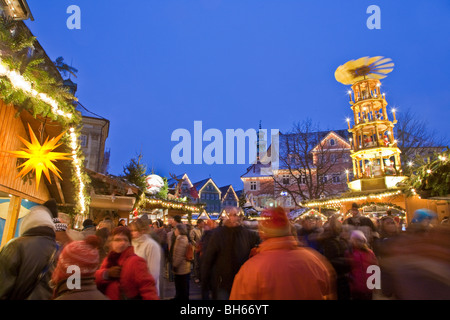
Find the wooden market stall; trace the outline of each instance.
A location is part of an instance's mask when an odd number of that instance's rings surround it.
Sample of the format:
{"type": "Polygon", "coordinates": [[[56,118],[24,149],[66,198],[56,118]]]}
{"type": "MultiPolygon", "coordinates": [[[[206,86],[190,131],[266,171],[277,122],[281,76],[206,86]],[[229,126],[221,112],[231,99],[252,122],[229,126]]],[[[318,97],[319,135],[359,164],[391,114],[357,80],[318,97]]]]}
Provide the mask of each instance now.
{"type": "Polygon", "coordinates": [[[22,21],[9,21],[3,18],[0,22],[0,31],[2,38],[2,54],[0,58],[0,200],[2,207],[0,214],[0,225],[2,236],[2,246],[16,235],[19,221],[33,205],[41,204],[51,198],[55,199],[59,207],[85,214],[87,203],[85,188],[87,181],[83,172],[82,153],[79,148],[78,137],[80,118],[73,105],[74,97],[65,90],[61,76],[56,67],[27,27],[22,21]],[[26,63],[34,63],[33,67],[28,68],[26,63]]]}

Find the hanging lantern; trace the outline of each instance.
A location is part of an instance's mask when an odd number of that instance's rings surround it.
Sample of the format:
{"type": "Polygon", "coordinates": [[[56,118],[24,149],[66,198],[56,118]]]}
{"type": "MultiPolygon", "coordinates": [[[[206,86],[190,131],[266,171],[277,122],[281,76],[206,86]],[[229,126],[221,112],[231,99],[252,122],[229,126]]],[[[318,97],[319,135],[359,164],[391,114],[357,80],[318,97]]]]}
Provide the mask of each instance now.
{"type": "Polygon", "coordinates": [[[31,141],[31,143],[19,136],[18,137],[25,145],[28,148],[22,148],[22,151],[7,151],[11,154],[18,158],[29,159],[17,167],[17,169],[22,168],[17,177],[24,177],[31,171],[35,172],[36,176],[36,190],[38,189],[42,173],[42,171],[51,184],[51,180],[49,170],[53,172],[59,179],[62,179],[59,173],[60,171],[53,162],[59,160],[72,160],[68,156],[72,155],[69,153],[51,152],[63,143],[57,144],[65,133],[65,132],[49,140],[48,137],[42,145],[39,142],[29,124],[28,125],[31,141]]]}

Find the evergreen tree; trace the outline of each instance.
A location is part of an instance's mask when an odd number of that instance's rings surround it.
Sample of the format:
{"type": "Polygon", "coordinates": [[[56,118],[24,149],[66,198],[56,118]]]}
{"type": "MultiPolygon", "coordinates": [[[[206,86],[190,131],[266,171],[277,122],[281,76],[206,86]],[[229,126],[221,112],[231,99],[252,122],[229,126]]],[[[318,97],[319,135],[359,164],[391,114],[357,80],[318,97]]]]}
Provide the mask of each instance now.
{"type": "Polygon", "coordinates": [[[164,185],[158,193],[157,196],[162,199],[167,199],[168,191],[169,193],[167,178],[163,177],[162,178],[164,181],[164,185]]]}
{"type": "Polygon", "coordinates": [[[143,155],[139,154],[137,158],[132,158],[129,163],[125,166],[123,171],[124,173],[123,177],[140,188],[143,192],[146,188],[146,183],[145,179],[146,177],[147,167],[142,162],[143,155]]]}

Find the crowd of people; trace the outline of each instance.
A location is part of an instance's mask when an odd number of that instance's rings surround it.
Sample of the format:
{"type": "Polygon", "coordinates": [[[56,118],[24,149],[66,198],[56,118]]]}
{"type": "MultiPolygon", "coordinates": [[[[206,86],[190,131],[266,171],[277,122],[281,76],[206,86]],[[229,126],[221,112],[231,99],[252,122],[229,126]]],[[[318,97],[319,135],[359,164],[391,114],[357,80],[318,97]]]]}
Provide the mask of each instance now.
{"type": "Polygon", "coordinates": [[[73,230],[61,219],[54,201],[49,201],[41,205],[33,207],[20,224],[20,236],[7,243],[0,252],[0,299],[85,300],[145,300],[172,299],[182,301],[189,300],[191,279],[201,287],[201,300],[321,300],[424,299],[450,299],[450,227],[446,218],[437,224],[437,214],[425,209],[416,211],[410,224],[404,231],[397,216],[388,211],[380,218],[370,218],[363,215],[355,203],[346,218],[331,216],[325,221],[311,217],[302,219],[300,223],[293,223],[282,208],[272,208],[262,211],[256,229],[244,224],[236,207],[229,210],[227,218],[218,222],[211,220],[198,220],[194,226],[182,222],[180,216],[169,217],[167,225],[160,220],[152,221],[145,215],[135,219],[127,225],[123,219],[115,223],[107,217],[96,224],[89,218],[84,221],[82,230],[73,230]],[[175,297],[165,297],[165,284],[171,281],[175,284],[175,297]],[[193,255],[188,254],[192,247],[193,255]]]}

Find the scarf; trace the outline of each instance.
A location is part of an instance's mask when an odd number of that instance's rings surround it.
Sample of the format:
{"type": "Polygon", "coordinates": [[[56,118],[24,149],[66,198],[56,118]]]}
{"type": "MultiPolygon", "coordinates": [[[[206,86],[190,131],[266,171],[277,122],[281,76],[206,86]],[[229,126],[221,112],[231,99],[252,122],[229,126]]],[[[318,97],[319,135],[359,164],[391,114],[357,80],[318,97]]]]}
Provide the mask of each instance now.
{"type": "Polygon", "coordinates": [[[120,265],[118,263],[118,262],[122,254],[123,253],[119,253],[112,251],[110,251],[107,256],[107,264],[106,268],[110,268],[111,267],[120,265]]]}

